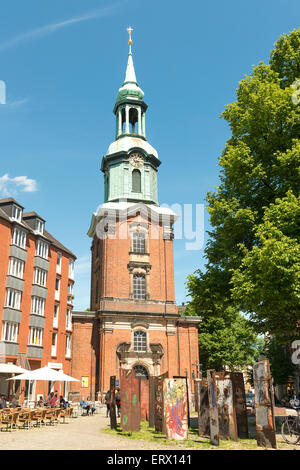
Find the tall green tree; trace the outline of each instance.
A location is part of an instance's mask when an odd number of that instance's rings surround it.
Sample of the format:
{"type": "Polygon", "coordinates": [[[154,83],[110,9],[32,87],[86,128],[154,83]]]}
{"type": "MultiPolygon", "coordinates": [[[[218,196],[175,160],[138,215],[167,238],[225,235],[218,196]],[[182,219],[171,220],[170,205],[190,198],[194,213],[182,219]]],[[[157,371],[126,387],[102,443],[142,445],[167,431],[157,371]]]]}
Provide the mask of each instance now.
{"type": "Polygon", "coordinates": [[[205,273],[197,272],[188,278],[188,289],[192,297],[193,308],[201,316],[213,309],[216,318],[223,315],[228,307],[249,314],[251,321],[257,332],[280,336],[283,342],[289,342],[291,336],[299,336],[298,329],[300,319],[299,298],[300,291],[299,260],[300,120],[300,105],[295,98],[295,82],[300,79],[300,28],[279,38],[271,55],[269,65],[261,62],[253,69],[251,74],[240,81],[235,102],[226,106],[222,116],[228,123],[232,133],[219,160],[220,170],[220,186],[213,192],[209,192],[206,199],[212,227],[205,251],[207,260],[205,273]]]}

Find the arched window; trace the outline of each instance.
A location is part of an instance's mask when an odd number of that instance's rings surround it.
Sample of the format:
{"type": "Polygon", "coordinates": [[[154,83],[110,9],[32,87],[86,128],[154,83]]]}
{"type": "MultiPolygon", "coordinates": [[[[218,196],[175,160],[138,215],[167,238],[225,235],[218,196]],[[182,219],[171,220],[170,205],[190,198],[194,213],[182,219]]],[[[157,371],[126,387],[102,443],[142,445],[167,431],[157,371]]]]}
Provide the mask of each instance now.
{"type": "Polygon", "coordinates": [[[132,171],[132,192],[141,192],[141,172],[138,170],[136,169],[132,171]]]}
{"type": "Polygon", "coordinates": [[[141,274],[134,274],[133,279],[133,295],[134,299],[145,299],[146,297],[146,282],[145,275],[141,274]]]}
{"type": "Polygon", "coordinates": [[[133,235],[133,242],[132,246],[134,254],[135,253],[145,253],[145,233],[141,232],[134,232],[133,235]]]}
{"type": "Polygon", "coordinates": [[[140,365],[137,365],[133,367],[133,368],[135,372],[136,377],[147,379],[149,378],[149,375],[147,370],[144,366],[140,365]]]}
{"type": "Polygon", "coordinates": [[[134,332],[134,351],[137,352],[146,352],[147,350],[147,336],[145,331],[141,330],[138,330],[134,332]]]}

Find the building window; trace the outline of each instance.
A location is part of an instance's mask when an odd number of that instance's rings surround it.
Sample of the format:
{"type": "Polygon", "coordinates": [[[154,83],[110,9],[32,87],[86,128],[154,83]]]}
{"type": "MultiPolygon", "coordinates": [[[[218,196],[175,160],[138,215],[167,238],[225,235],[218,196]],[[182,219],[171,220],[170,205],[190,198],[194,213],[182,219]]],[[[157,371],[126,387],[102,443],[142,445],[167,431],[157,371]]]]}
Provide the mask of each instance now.
{"type": "Polygon", "coordinates": [[[43,329],[42,328],[30,327],[29,330],[29,335],[28,344],[31,345],[42,346],[43,333],[43,329]]]}
{"type": "Polygon", "coordinates": [[[31,313],[44,316],[45,301],[46,300],[40,297],[33,296],[32,299],[31,313]]]}
{"type": "Polygon", "coordinates": [[[57,267],[56,272],[60,274],[61,272],[61,267],[62,255],[61,253],[57,253],[57,267]]]}
{"type": "Polygon", "coordinates": [[[18,329],[18,323],[13,322],[3,321],[2,330],[2,341],[17,343],[18,329]]]}
{"type": "Polygon", "coordinates": [[[13,232],[13,237],[12,242],[15,246],[16,245],[21,248],[25,249],[26,241],[26,234],[24,231],[17,228],[15,228],[13,232]]]}
{"type": "Polygon", "coordinates": [[[19,278],[23,280],[24,264],[25,264],[24,261],[18,259],[13,257],[11,257],[9,263],[9,270],[8,274],[19,278]]]}
{"type": "Polygon", "coordinates": [[[133,235],[133,252],[136,253],[145,253],[145,234],[142,232],[134,232],[133,235]]]}
{"type": "Polygon", "coordinates": [[[66,358],[70,358],[71,356],[71,337],[70,335],[66,335],[66,343],[65,356],[66,358]]]}
{"type": "Polygon", "coordinates": [[[71,309],[67,309],[66,318],[66,330],[67,330],[71,331],[72,329],[72,313],[71,309]]]}
{"type": "Polygon", "coordinates": [[[132,192],[136,192],[137,193],[141,192],[141,172],[138,170],[136,169],[132,171],[132,192]]]}
{"type": "Polygon", "coordinates": [[[149,375],[147,370],[144,366],[140,365],[137,365],[133,367],[133,368],[135,372],[135,376],[147,379],[149,378],[149,375]]]}
{"type": "Polygon", "coordinates": [[[133,295],[134,299],[145,299],[146,297],[146,284],[145,275],[141,274],[134,274],[133,279],[133,295]]]}
{"type": "Polygon", "coordinates": [[[40,268],[35,268],[34,271],[34,283],[39,285],[43,287],[46,287],[47,273],[48,272],[40,268]]]}
{"type": "Polygon", "coordinates": [[[20,309],[21,299],[22,292],[14,289],[8,288],[6,290],[6,303],[5,305],[6,307],[10,307],[16,309],[20,309]]]}
{"type": "Polygon", "coordinates": [[[52,334],[52,338],[51,355],[52,357],[56,357],[57,340],[57,334],[58,333],[54,332],[52,334]]]}
{"type": "Polygon", "coordinates": [[[35,231],[40,234],[42,235],[43,233],[44,225],[44,221],[43,223],[40,219],[36,219],[35,224],[35,231]]]}
{"type": "Polygon", "coordinates": [[[36,250],[36,255],[41,257],[45,259],[48,259],[48,248],[49,248],[48,244],[41,240],[39,240],[37,241],[36,250]]]}
{"type": "Polygon", "coordinates": [[[74,261],[71,259],[69,259],[69,277],[70,279],[74,279],[74,261]]]}
{"type": "Polygon", "coordinates": [[[14,205],[12,207],[12,218],[15,220],[20,222],[21,220],[22,214],[22,210],[18,206],[14,205]]]}
{"type": "Polygon", "coordinates": [[[59,308],[59,304],[55,304],[54,307],[53,323],[53,327],[57,328],[58,326],[58,320],[59,308]]]}
{"type": "Polygon", "coordinates": [[[134,351],[137,352],[146,352],[147,350],[147,335],[145,331],[139,330],[134,332],[134,351]]]}
{"type": "Polygon", "coordinates": [[[60,298],[60,278],[56,278],[55,285],[55,300],[59,300],[60,298]]]}

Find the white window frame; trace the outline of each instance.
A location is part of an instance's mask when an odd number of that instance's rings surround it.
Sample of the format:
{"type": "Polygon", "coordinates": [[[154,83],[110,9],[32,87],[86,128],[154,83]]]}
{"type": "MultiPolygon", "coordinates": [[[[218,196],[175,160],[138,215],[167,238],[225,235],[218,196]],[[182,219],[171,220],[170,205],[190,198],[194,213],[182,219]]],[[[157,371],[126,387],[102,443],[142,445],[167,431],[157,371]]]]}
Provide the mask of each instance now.
{"type": "Polygon", "coordinates": [[[67,307],[66,316],[66,330],[71,331],[72,331],[72,310],[68,308],[67,307]]]}
{"type": "Polygon", "coordinates": [[[6,297],[5,306],[8,307],[15,309],[20,310],[22,292],[15,289],[10,288],[6,288],[6,297]]]}
{"type": "Polygon", "coordinates": [[[137,352],[147,352],[147,332],[139,329],[134,331],[133,335],[134,351],[137,352]]]}
{"type": "Polygon", "coordinates": [[[69,259],[69,270],[68,277],[73,280],[74,278],[74,260],[70,258],[69,259]]]}
{"type": "Polygon", "coordinates": [[[14,204],[13,203],[12,210],[12,214],[11,218],[16,221],[21,222],[22,216],[22,209],[16,205],[14,204]]]}
{"type": "Polygon", "coordinates": [[[62,253],[58,252],[57,255],[57,263],[56,272],[60,274],[61,273],[62,257],[62,253]]]}
{"type": "Polygon", "coordinates": [[[44,222],[40,219],[37,218],[35,221],[35,232],[42,235],[44,230],[44,222]]]}
{"type": "Polygon", "coordinates": [[[19,328],[19,324],[15,322],[6,321],[2,321],[2,341],[14,343],[17,343],[18,332],[19,328]]]}
{"type": "Polygon", "coordinates": [[[26,243],[26,232],[22,230],[17,227],[15,227],[13,231],[12,244],[13,244],[23,249],[25,249],[26,243]]]}
{"type": "Polygon", "coordinates": [[[49,244],[44,241],[39,239],[36,244],[36,255],[41,257],[45,259],[48,259],[49,249],[49,244]]]}
{"type": "Polygon", "coordinates": [[[61,279],[58,277],[56,277],[55,284],[55,300],[59,300],[60,298],[60,293],[61,279]],[[56,286],[58,280],[58,289],[56,286]]]}
{"type": "Polygon", "coordinates": [[[53,331],[52,334],[51,352],[51,354],[52,357],[56,357],[57,347],[57,343],[58,335],[56,331],[53,331]],[[53,337],[55,337],[55,344],[53,344],[53,337]]]}
{"type": "Polygon", "coordinates": [[[66,358],[70,358],[71,356],[71,335],[67,334],[66,337],[66,341],[65,356],[66,358]]]}
{"type": "Polygon", "coordinates": [[[42,346],[43,338],[43,328],[33,327],[29,327],[29,332],[28,345],[38,346],[42,346]]]}
{"type": "Polygon", "coordinates": [[[44,316],[45,304],[45,299],[37,296],[32,296],[31,311],[32,314],[41,315],[39,316],[44,316]]]}
{"type": "Polygon", "coordinates": [[[16,277],[20,279],[23,279],[23,276],[25,263],[24,261],[14,257],[10,257],[9,260],[9,267],[8,274],[12,276],[16,277]]]}
{"type": "Polygon", "coordinates": [[[53,321],[53,327],[57,328],[58,326],[59,309],[59,304],[54,304],[53,321]],[[56,316],[55,314],[56,312],[56,316]]]}
{"type": "Polygon", "coordinates": [[[47,277],[47,271],[43,269],[36,267],[34,269],[34,283],[43,287],[46,287],[47,277]]]}

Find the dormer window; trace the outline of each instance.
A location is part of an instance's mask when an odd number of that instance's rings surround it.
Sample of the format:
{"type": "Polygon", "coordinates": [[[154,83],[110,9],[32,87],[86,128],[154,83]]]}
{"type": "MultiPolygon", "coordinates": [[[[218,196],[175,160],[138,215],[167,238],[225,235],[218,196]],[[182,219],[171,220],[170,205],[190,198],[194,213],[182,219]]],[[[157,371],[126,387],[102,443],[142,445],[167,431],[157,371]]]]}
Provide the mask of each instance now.
{"type": "Polygon", "coordinates": [[[22,209],[19,207],[15,205],[13,205],[12,208],[12,219],[17,220],[15,221],[21,222],[22,214],[22,209]]]}
{"type": "Polygon", "coordinates": [[[44,224],[44,222],[39,219],[36,219],[35,224],[35,231],[40,234],[43,234],[44,224]]]}

